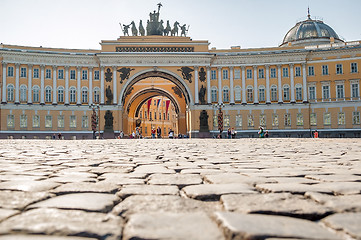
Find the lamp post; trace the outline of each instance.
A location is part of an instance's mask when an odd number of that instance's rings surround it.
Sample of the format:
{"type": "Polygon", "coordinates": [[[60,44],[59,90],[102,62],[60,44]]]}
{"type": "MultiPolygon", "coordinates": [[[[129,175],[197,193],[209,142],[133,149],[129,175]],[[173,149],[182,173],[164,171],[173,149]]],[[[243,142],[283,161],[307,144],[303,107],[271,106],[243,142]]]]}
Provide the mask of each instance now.
{"type": "Polygon", "coordinates": [[[220,138],[222,138],[223,126],[223,114],[222,109],[225,105],[222,103],[218,103],[213,106],[216,108],[218,108],[219,111],[218,116],[218,126],[219,134],[220,138]]]}
{"type": "Polygon", "coordinates": [[[92,123],[93,139],[97,138],[96,137],[96,132],[98,128],[98,136],[100,140],[100,115],[99,117],[100,108],[99,104],[96,105],[92,104],[88,107],[92,109],[92,118],[91,116],[92,123]]]}

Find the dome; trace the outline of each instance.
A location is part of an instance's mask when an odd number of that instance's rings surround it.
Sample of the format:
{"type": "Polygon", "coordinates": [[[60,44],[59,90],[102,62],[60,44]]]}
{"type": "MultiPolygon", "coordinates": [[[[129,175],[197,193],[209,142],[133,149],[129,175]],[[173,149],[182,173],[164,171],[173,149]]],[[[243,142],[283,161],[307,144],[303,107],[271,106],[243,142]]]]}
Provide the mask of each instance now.
{"type": "Polygon", "coordinates": [[[298,23],[292,28],[288,31],[283,40],[283,43],[279,46],[290,46],[288,45],[297,46],[303,46],[324,44],[328,44],[332,42],[332,41],[336,43],[339,42],[343,42],[332,28],[326,24],[319,20],[314,20],[310,18],[310,15],[308,15],[308,19],[304,21],[298,23]]]}

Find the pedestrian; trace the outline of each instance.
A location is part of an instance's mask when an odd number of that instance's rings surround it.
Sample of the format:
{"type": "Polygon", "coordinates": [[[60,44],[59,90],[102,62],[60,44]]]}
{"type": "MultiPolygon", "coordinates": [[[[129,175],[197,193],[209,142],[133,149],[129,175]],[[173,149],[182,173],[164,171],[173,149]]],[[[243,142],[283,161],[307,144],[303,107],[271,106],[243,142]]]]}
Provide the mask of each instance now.
{"type": "Polygon", "coordinates": [[[315,130],[314,134],[314,138],[318,138],[319,136],[319,134],[317,130],[315,130]]]}
{"type": "Polygon", "coordinates": [[[59,131],[58,135],[58,139],[61,140],[62,139],[62,135],[59,131]]]}
{"type": "Polygon", "coordinates": [[[229,127],[227,130],[227,135],[228,139],[231,139],[231,130],[229,127]]]}
{"type": "Polygon", "coordinates": [[[235,139],[236,133],[235,129],[233,128],[231,128],[231,138],[234,139],[235,139]]]}
{"type": "Polygon", "coordinates": [[[267,129],[265,132],[265,138],[268,138],[269,137],[269,133],[267,129]]]}
{"type": "Polygon", "coordinates": [[[259,138],[264,138],[264,131],[263,127],[260,126],[259,128],[258,135],[259,133],[259,138]]]}
{"type": "Polygon", "coordinates": [[[119,138],[123,138],[124,137],[124,133],[125,132],[121,131],[119,136],[121,137],[119,138]]]}
{"type": "Polygon", "coordinates": [[[174,131],[171,129],[170,128],[168,135],[169,133],[169,138],[172,139],[173,139],[174,135],[174,131]]]}
{"type": "Polygon", "coordinates": [[[157,129],[157,138],[161,138],[161,129],[159,126],[157,129]]]}
{"type": "Polygon", "coordinates": [[[153,127],[151,130],[151,135],[152,139],[155,139],[156,129],[153,127]]]}
{"type": "Polygon", "coordinates": [[[55,132],[52,137],[53,140],[57,139],[56,138],[55,132]]]}

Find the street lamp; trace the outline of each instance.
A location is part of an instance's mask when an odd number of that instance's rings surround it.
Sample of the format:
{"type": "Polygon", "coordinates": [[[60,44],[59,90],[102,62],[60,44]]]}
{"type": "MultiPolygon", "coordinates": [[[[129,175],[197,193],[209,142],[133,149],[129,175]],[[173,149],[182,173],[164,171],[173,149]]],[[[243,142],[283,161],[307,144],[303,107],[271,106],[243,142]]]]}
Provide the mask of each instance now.
{"type": "Polygon", "coordinates": [[[96,137],[96,132],[98,128],[98,136],[100,140],[100,118],[99,114],[100,112],[100,108],[99,104],[96,105],[92,104],[88,107],[92,109],[92,118],[91,116],[92,123],[93,139],[97,138],[96,137]]]}
{"type": "Polygon", "coordinates": [[[222,103],[218,103],[213,106],[216,108],[218,108],[219,111],[218,116],[218,126],[219,134],[220,138],[222,138],[223,126],[223,115],[222,108],[225,106],[223,102],[222,103]]]}

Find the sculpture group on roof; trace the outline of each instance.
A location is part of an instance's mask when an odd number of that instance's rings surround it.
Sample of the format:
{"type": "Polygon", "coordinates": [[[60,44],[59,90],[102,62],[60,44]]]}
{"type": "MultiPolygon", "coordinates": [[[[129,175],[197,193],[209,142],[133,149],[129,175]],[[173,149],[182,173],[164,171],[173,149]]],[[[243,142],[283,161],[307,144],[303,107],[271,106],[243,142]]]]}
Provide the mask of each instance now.
{"type": "Polygon", "coordinates": [[[181,31],[180,36],[186,37],[189,29],[186,24],[181,25],[178,21],[174,22],[173,26],[172,28],[168,19],[165,28],[164,25],[164,21],[159,19],[160,13],[160,9],[162,6],[162,4],[158,2],[158,11],[154,11],[149,14],[150,19],[147,21],[147,25],[145,29],[143,26],[142,20],[140,20],[138,30],[134,21],[127,25],[125,24],[120,24],[123,32],[124,36],[129,36],[129,27],[131,30],[132,36],[145,36],[145,35],[149,36],[153,35],[166,36],[179,36],[179,28],[181,31]]]}

